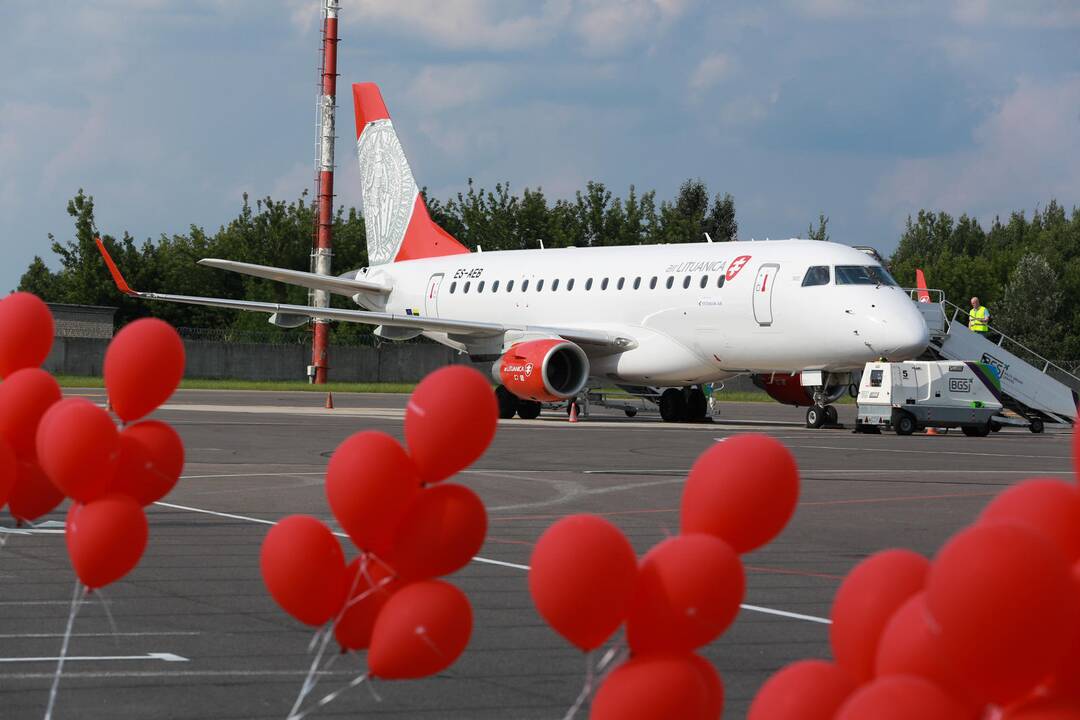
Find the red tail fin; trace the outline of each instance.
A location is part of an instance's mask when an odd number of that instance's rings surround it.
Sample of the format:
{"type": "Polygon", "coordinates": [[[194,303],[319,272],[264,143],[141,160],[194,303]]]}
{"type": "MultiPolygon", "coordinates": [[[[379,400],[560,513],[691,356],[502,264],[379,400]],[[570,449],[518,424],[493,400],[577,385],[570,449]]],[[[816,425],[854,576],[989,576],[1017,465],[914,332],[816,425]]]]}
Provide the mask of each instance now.
{"type": "Polygon", "coordinates": [[[378,87],[373,83],[353,84],[358,154],[362,180],[364,212],[370,265],[455,254],[468,253],[468,249],[431,220],[395,131],[378,87]]]}
{"type": "Polygon", "coordinates": [[[929,303],[930,299],[924,274],[921,269],[916,269],[916,274],[917,294],[919,302],[929,303]]]}

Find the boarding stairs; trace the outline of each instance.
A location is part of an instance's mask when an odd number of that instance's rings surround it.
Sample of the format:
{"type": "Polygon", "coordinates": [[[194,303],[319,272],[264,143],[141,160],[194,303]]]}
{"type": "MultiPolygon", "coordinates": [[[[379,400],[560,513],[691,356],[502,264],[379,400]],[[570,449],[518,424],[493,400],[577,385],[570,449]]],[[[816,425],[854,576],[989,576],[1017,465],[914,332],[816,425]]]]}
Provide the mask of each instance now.
{"type": "Polygon", "coordinates": [[[1001,424],[1028,424],[1034,432],[1040,431],[1044,423],[1070,427],[1075,420],[1080,399],[1080,378],[990,325],[988,333],[975,333],[968,329],[969,312],[946,300],[942,291],[913,289],[911,293],[913,301],[921,295],[924,299],[917,303],[929,330],[930,344],[927,351],[930,358],[961,361],[976,361],[988,364],[997,370],[1000,379],[1003,405],[1023,420],[1018,421],[1007,416],[998,417],[1001,424]]]}

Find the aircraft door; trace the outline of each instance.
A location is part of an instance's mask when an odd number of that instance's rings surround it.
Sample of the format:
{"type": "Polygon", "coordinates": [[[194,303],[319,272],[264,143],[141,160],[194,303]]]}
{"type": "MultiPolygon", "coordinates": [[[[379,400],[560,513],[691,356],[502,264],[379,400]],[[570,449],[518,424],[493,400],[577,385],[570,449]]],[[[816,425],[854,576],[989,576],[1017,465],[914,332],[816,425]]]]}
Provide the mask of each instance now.
{"type": "Polygon", "coordinates": [[[439,317],[438,308],[438,293],[445,274],[442,273],[432,275],[429,281],[425,298],[425,316],[435,318],[439,317]]]}
{"type": "Polygon", "coordinates": [[[771,326],[773,319],[771,299],[776,278],[778,274],[779,264],[765,264],[759,268],[753,291],[753,305],[755,320],[762,326],[771,326]]]}

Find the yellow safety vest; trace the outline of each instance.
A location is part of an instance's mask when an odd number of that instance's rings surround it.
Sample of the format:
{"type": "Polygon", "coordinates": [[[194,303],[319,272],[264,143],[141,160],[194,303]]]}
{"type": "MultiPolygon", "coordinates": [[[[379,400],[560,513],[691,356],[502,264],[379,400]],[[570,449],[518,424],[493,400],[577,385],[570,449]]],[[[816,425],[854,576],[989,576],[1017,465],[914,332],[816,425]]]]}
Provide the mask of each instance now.
{"type": "Polygon", "coordinates": [[[989,315],[988,309],[984,306],[981,306],[971,311],[968,327],[972,332],[977,332],[984,333],[989,330],[987,322],[989,315]]]}

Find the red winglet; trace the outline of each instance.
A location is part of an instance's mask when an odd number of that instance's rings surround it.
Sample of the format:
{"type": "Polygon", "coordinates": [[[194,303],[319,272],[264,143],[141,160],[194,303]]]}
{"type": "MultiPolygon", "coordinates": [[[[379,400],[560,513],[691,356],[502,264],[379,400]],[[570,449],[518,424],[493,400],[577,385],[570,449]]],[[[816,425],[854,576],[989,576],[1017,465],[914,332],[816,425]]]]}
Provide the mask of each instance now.
{"type": "Polygon", "coordinates": [[[127,295],[136,295],[137,293],[133,290],[129,286],[109,254],[100,238],[96,236],[95,241],[96,245],[104,260],[119,291],[127,295]]]}

